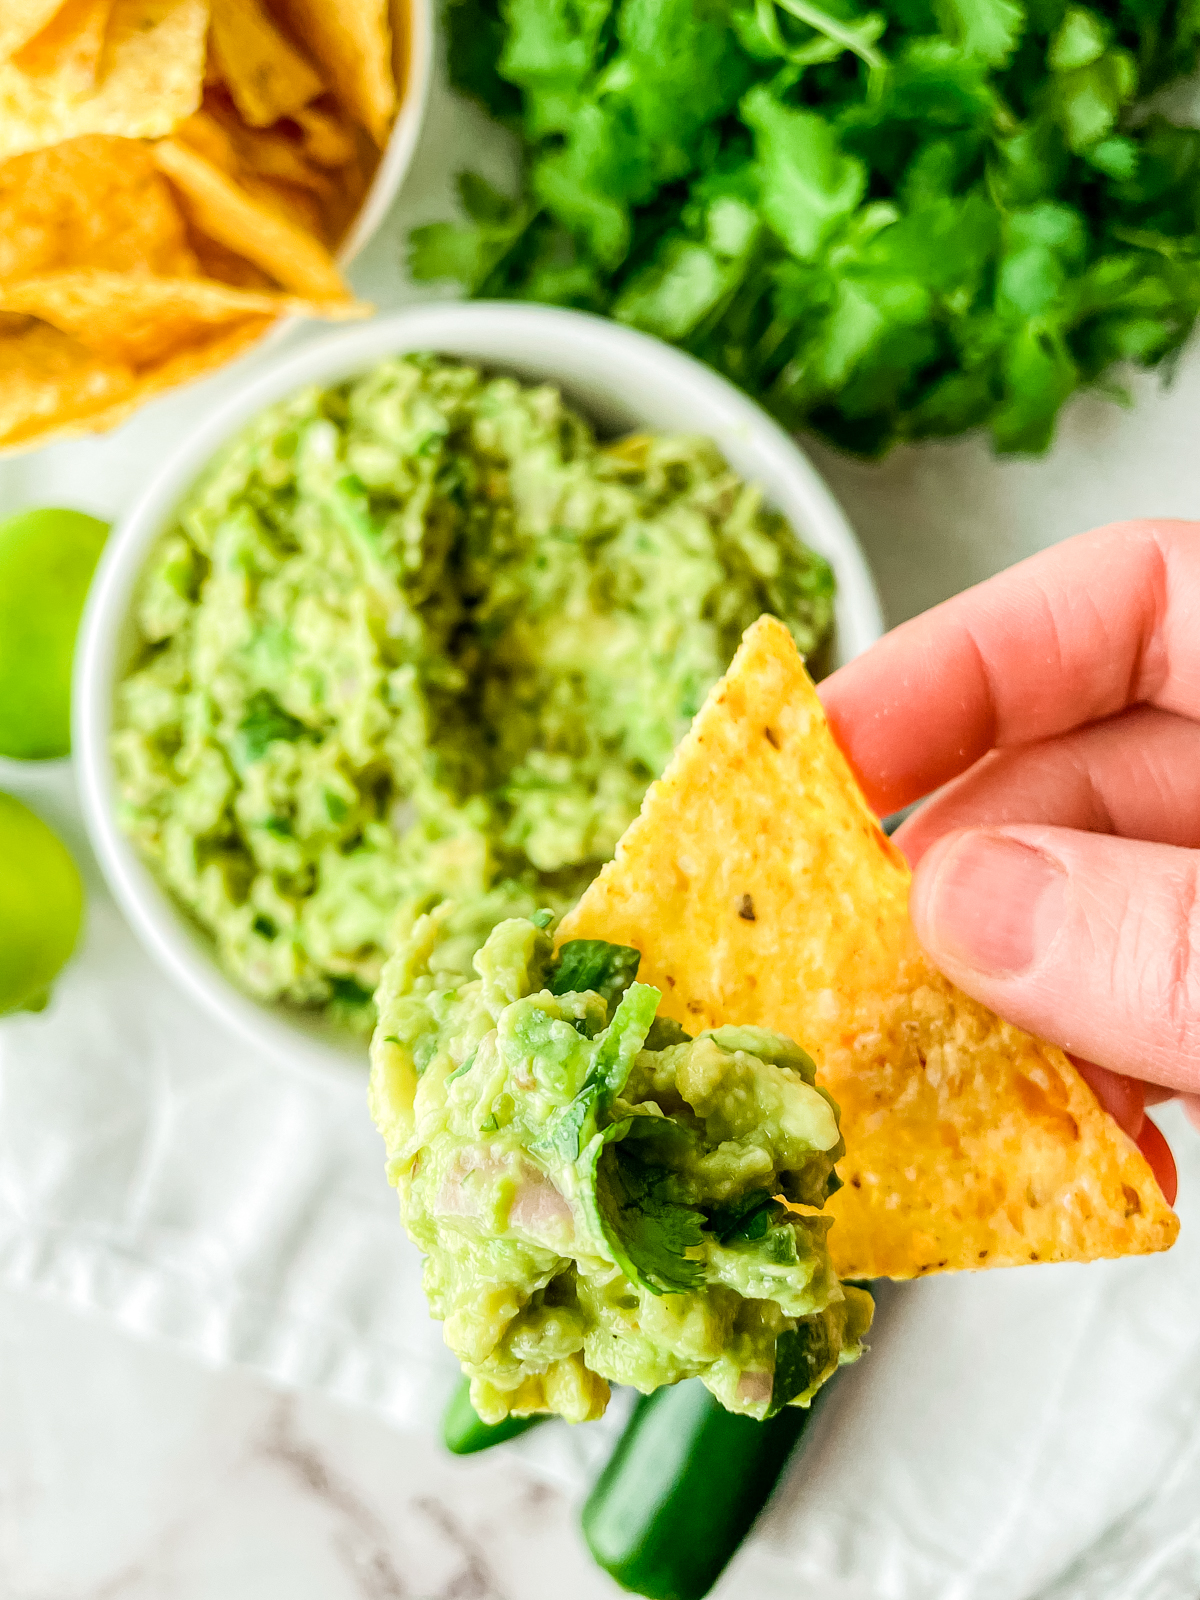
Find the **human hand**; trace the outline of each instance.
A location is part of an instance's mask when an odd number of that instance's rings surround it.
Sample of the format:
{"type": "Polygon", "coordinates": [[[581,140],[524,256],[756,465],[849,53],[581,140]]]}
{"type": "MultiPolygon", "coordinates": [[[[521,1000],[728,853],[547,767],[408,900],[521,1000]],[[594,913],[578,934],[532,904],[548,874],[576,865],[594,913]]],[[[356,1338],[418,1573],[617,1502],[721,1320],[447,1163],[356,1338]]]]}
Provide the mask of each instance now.
{"type": "Polygon", "coordinates": [[[883,815],[939,790],[894,836],[915,868],[910,907],[916,932],[933,961],[959,986],[1011,1021],[1069,1051],[1105,1105],[1153,1158],[1162,1136],[1144,1118],[1144,1105],[1180,1092],[1200,1127],[1200,534],[1200,523],[1142,522],[1114,525],[1056,546],[898,628],[820,687],[831,722],[874,807],[883,815]]]}

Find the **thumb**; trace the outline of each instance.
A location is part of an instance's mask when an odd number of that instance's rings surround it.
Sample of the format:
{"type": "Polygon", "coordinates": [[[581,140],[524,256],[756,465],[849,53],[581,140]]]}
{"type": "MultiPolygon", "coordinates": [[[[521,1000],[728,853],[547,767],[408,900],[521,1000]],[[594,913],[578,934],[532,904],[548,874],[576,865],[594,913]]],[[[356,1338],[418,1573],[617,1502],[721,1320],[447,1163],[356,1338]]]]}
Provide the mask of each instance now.
{"type": "Polygon", "coordinates": [[[943,837],[922,857],[913,880],[911,908],[915,930],[934,963],[964,990],[1016,1024],[1108,1069],[1196,1094],[1200,1086],[1200,852],[1039,825],[964,829],[943,837]]]}

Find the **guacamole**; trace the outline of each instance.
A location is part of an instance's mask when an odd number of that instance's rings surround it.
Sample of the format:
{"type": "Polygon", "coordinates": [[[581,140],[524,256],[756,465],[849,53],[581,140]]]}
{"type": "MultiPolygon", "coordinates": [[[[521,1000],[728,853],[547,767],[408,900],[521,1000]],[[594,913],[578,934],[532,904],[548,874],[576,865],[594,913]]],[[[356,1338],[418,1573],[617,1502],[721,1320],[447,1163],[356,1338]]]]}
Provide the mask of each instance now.
{"type": "Polygon", "coordinates": [[[372,1052],[371,1106],[383,1136],[407,1231],[426,1257],[424,1283],[431,1310],[471,1379],[471,1401],[485,1422],[541,1410],[584,1421],[604,1411],[612,1381],[647,1391],[697,1375],[728,1409],[758,1418],[807,1401],[840,1364],[857,1359],[872,1316],[871,1296],[836,1280],[825,1245],[829,1221],[812,1213],[837,1186],[834,1164],[843,1151],[836,1105],[816,1083],[812,1060],[790,1040],[758,1027],[724,1027],[690,1038],[676,1022],[656,1017],[660,991],[634,981],[639,953],[597,941],[569,941],[556,956],[542,916],[499,923],[474,958],[475,978],[448,975],[437,959],[449,910],[421,917],[385,967],[372,1052]]]}
{"type": "Polygon", "coordinates": [[[261,414],[223,453],[188,497],[148,565],[136,601],[140,646],[120,690],[113,746],[122,822],[162,882],[213,939],[224,968],[254,996],[322,1009],[365,1032],[385,954],[423,912],[450,896],[457,908],[440,958],[469,976],[471,956],[499,919],[569,906],[606,860],[748,625],[766,610],[786,620],[802,650],[820,660],[832,630],[832,574],[703,438],[640,435],[605,444],[557,392],[430,356],[409,356],[330,389],[311,388],[261,414]]]}

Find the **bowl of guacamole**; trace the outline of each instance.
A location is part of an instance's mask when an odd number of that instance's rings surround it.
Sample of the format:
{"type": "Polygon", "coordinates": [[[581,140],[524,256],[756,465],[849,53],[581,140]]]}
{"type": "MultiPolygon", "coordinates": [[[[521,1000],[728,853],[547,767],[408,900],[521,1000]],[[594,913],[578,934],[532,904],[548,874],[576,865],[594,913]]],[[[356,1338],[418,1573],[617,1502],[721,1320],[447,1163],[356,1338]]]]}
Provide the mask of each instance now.
{"type": "Polygon", "coordinates": [[[77,660],[75,741],[89,826],[108,880],[147,947],[193,995],[275,1056],[324,1072],[364,1066],[383,964],[421,918],[452,902],[439,959],[464,969],[498,923],[568,908],[607,859],[748,625],[765,610],[782,617],[818,671],[862,650],[882,628],[871,581],[849,527],[800,450],[750,402],[700,365],[644,336],[580,314],[528,306],[425,307],[321,338],[275,362],[181,446],[110,541],[85,617],[77,660]]]}

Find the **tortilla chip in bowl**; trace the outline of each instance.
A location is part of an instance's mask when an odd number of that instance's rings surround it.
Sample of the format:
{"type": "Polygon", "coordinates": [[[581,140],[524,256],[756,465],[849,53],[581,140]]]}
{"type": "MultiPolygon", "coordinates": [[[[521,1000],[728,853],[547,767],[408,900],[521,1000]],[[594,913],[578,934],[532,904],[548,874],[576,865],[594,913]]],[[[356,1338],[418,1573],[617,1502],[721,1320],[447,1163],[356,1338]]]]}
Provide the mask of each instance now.
{"type": "Polygon", "coordinates": [[[0,410],[0,454],[113,427],[153,396],[218,369],[297,316],[341,320],[370,314],[345,282],[345,269],[381,221],[410,164],[424,112],[431,66],[432,0],[354,0],[338,7],[332,35],[328,7],[248,0],[22,0],[0,24],[0,370],[6,388],[0,410]]]}

